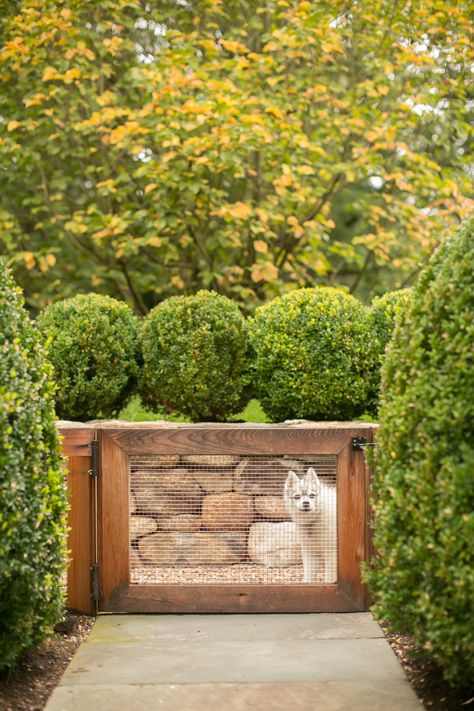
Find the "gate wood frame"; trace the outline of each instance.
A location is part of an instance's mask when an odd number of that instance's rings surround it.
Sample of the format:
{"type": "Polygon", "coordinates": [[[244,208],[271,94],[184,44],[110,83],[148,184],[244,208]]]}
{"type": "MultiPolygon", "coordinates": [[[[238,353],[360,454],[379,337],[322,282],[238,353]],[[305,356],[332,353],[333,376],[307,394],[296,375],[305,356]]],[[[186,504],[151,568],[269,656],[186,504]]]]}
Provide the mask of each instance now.
{"type": "Polygon", "coordinates": [[[299,422],[275,425],[253,424],[206,424],[101,422],[95,425],[69,429],[62,427],[64,453],[69,455],[71,500],[69,546],[72,556],[68,574],[68,603],[71,608],[93,613],[95,604],[90,595],[90,567],[98,562],[100,575],[98,611],[117,612],[201,613],[336,612],[366,611],[370,603],[367,587],[361,582],[361,564],[371,556],[369,489],[369,472],[363,452],[352,448],[353,437],[364,437],[368,443],[373,442],[376,426],[364,423],[321,423],[299,422]],[[337,457],[338,524],[338,581],[334,584],[315,585],[303,584],[174,584],[152,585],[130,584],[129,501],[130,456],[147,454],[258,455],[332,455],[337,457]],[[84,474],[91,465],[91,440],[85,446],[85,439],[98,440],[97,512],[94,511],[94,478],[84,474]]]}

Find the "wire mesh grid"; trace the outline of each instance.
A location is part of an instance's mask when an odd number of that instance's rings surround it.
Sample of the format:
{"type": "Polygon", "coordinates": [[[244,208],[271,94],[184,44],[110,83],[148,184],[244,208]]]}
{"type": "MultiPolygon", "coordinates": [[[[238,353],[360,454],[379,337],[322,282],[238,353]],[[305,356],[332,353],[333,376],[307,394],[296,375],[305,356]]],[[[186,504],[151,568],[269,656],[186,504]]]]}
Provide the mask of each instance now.
{"type": "Polygon", "coordinates": [[[242,584],[326,584],[337,580],[337,517],[336,456],[277,456],[177,455],[131,456],[130,467],[130,559],[132,584],[207,583],[242,584]]]}

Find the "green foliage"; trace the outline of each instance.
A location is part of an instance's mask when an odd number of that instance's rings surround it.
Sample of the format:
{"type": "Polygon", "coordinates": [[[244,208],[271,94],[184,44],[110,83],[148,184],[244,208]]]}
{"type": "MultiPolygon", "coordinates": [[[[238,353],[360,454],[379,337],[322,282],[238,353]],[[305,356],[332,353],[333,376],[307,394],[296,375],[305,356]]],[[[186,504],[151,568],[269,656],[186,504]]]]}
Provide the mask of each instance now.
{"type": "Polygon", "coordinates": [[[473,354],[474,332],[474,222],[472,218],[433,258],[416,285],[411,303],[388,348],[383,371],[380,428],[373,484],[373,502],[375,513],[375,548],[378,552],[370,578],[376,614],[389,620],[394,628],[413,634],[425,651],[441,666],[446,678],[468,686],[474,683],[474,422],[474,367],[473,354]]]}
{"type": "MultiPolygon", "coordinates": [[[[153,411],[145,406],[143,404],[138,396],[134,396],[118,416],[119,420],[140,422],[145,421],[153,421],[165,419],[172,421],[191,422],[190,418],[183,415],[156,410],[153,411]]],[[[264,423],[269,421],[257,400],[250,400],[243,410],[231,418],[230,421],[264,423]]]]}
{"type": "Polygon", "coordinates": [[[128,305],[106,296],[91,294],[77,296],[49,306],[39,315],[38,324],[48,344],[49,358],[54,367],[56,386],[56,409],[58,416],[63,419],[83,420],[113,416],[121,409],[133,390],[138,370],[138,322],[128,305]]]}
{"type": "Polygon", "coordinates": [[[39,309],[49,302],[81,292],[96,291],[125,299],[143,314],[165,297],[209,288],[252,305],[300,286],[339,283],[364,296],[382,283],[391,289],[413,272],[443,234],[466,210],[471,188],[467,166],[471,164],[469,81],[472,3],[468,0],[414,0],[408,4],[384,0],[298,2],[250,0],[145,3],[138,0],[23,0],[0,2],[0,117],[0,240],[32,307],[39,309]]]}
{"type": "Polygon", "coordinates": [[[274,421],[295,418],[305,418],[319,420],[350,419],[362,413],[366,406],[369,385],[367,371],[373,357],[373,345],[365,307],[353,297],[344,292],[328,287],[298,290],[257,309],[250,326],[251,343],[255,354],[253,364],[256,392],[267,415],[274,421]]]}
{"type": "Polygon", "coordinates": [[[237,306],[227,298],[212,292],[200,291],[193,297],[172,297],[153,309],[144,320],[142,339],[143,365],[140,389],[144,402],[171,412],[175,411],[189,416],[195,420],[224,420],[229,415],[240,411],[247,401],[248,371],[248,344],[247,325],[237,306]]]}
{"type": "Polygon", "coordinates": [[[369,409],[373,414],[377,413],[378,407],[382,365],[385,355],[386,348],[392,336],[396,323],[403,315],[411,301],[411,289],[402,289],[388,293],[374,299],[369,310],[369,322],[375,345],[375,359],[369,377],[371,377],[371,393],[369,397],[369,409]]]}
{"type": "Polygon", "coordinates": [[[39,337],[24,308],[21,293],[0,259],[0,330],[2,342],[0,364],[0,668],[13,667],[22,652],[42,640],[60,613],[63,603],[60,587],[60,578],[65,566],[66,554],[66,497],[59,442],[54,421],[52,369],[46,361],[39,337]]]}

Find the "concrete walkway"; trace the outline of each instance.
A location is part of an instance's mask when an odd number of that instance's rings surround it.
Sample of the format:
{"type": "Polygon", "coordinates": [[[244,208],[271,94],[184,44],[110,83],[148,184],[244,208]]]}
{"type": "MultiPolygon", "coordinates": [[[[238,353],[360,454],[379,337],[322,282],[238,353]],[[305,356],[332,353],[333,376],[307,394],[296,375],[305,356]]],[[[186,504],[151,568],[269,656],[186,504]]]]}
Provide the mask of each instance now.
{"type": "Polygon", "coordinates": [[[82,711],[89,708],[101,711],[230,711],[234,710],[273,711],[418,711],[422,708],[382,632],[369,613],[351,614],[209,615],[154,616],[148,615],[100,615],[89,638],[79,649],[46,706],[46,711],[82,711]]]}

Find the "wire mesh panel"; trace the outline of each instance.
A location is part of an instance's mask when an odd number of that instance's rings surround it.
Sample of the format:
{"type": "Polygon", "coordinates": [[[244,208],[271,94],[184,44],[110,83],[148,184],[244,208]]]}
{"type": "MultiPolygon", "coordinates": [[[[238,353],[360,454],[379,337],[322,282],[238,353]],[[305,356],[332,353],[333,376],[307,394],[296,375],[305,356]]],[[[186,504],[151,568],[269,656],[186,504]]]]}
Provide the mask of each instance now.
{"type": "Polygon", "coordinates": [[[132,584],[206,583],[249,584],[301,583],[325,584],[337,581],[337,519],[336,456],[303,456],[151,455],[130,457],[130,578],[132,584]]]}

